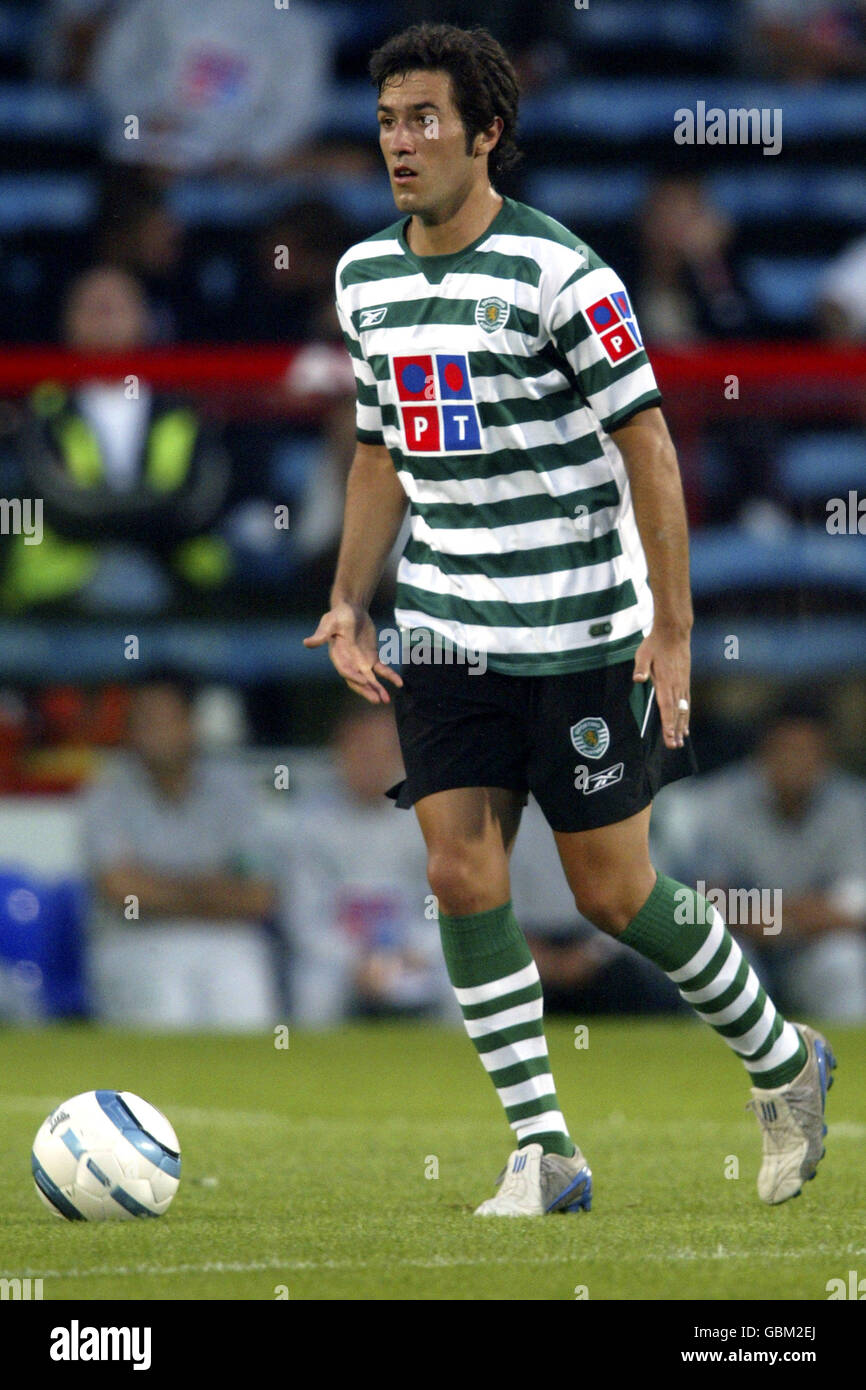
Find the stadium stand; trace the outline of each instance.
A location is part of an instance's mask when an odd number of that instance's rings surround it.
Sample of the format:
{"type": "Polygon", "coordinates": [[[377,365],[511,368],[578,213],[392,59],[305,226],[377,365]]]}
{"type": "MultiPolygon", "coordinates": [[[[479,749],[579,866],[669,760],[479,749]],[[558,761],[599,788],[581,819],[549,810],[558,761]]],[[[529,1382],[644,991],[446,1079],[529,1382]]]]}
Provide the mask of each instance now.
{"type": "MultiPolygon", "coordinates": [[[[473,4],[460,10],[516,42],[528,92],[522,109],[523,164],[501,181],[502,192],[527,200],[580,234],[633,285],[640,318],[643,212],[659,181],[691,177],[726,227],[725,260],[749,304],[748,324],[727,334],[699,315],[689,340],[648,343],[682,464],[692,530],[692,577],[699,620],[693,642],[695,678],[706,698],[735,671],[725,645],[733,633],[758,692],[797,676],[852,682],[866,672],[866,563],[860,534],[831,535],[826,527],[827,500],[866,490],[866,349],[820,342],[819,295],[829,271],[866,230],[866,80],[826,76],[806,85],[783,81],[753,56],[751,5],[714,0],[671,0],[663,6],[619,0],[596,5],[473,4]],[[754,145],[677,145],[672,137],[677,110],[719,107],[781,110],[783,150],[773,157],[754,145]]],[[[105,158],[106,115],[86,85],[51,68],[42,51],[56,6],[0,2],[0,493],[12,500],[21,493],[21,421],[28,394],[42,381],[74,387],[94,366],[61,349],[60,308],[69,285],[99,259],[135,256],[118,229],[126,176],[131,204],[165,219],[172,244],[160,266],[128,266],[143,279],[153,319],[152,347],[103,365],[110,373],[134,374],[190,404],[217,430],[230,459],[232,484],[222,536],[232,553],[235,580],[218,608],[136,620],[0,613],[0,687],[29,701],[49,681],[89,688],[130,677],[125,641],[134,630],[146,669],[182,668],[204,684],[228,683],[243,693],[257,742],[323,742],[336,679],[325,654],[300,644],[325,596],[297,541],[345,363],[329,299],[333,266],[344,245],[395,220],[393,199],[376,155],[374,111],[365,66],[368,50],[419,6],[388,1],[315,4],[333,37],[333,75],[312,132],[321,162],[276,174],[249,171],[155,178],[145,168],[132,198],[132,175],[105,158]],[[266,265],[268,248],[293,237],[291,267],[279,295],[266,265]],[[276,545],[268,514],[287,506],[293,524],[276,545]]],[[[14,861],[7,868],[34,876],[23,887],[48,904],[57,867],[14,861]]],[[[19,770],[2,774],[6,791],[34,787],[19,770]]],[[[866,761],[862,740],[848,739],[854,763],[866,761]]],[[[57,997],[39,996],[42,1012],[66,1008],[57,997]]],[[[682,291],[693,307],[700,295],[686,273],[682,291]]],[[[0,533],[0,573],[9,548],[0,533]]],[[[39,741],[27,720],[22,740],[39,741]]]]}

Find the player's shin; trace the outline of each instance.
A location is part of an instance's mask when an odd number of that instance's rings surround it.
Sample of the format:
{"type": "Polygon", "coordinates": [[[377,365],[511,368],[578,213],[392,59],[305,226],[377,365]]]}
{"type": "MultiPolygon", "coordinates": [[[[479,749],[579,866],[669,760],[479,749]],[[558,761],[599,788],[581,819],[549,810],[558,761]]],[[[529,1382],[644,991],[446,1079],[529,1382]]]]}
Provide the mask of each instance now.
{"type": "Polygon", "coordinates": [[[678,987],[682,998],[695,1009],[699,1017],[715,1029],[742,1060],[755,1086],[765,1089],[786,1085],[802,1071],[807,1059],[806,1046],[796,1028],[779,1013],[717,911],[695,891],[659,873],[650,896],[619,939],[659,966],[678,987]]]}
{"type": "Polygon", "coordinates": [[[439,922],[445,960],[467,1030],[493,1082],[520,1147],[540,1142],[545,1152],[571,1157],[575,1149],[561,1112],[551,1071],[543,1026],[543,998],[539,973],[509,902],[498,908],[473,915],[455,916],[440,913],[439,922]]]}

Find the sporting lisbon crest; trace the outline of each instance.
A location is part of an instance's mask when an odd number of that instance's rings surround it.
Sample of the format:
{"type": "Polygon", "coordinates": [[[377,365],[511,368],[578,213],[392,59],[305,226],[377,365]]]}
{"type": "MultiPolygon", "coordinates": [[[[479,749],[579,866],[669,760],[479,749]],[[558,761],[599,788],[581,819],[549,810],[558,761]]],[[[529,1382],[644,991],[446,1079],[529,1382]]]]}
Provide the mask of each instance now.
{"type": "Polygon", "coordinates": [[[509,315],[509,306],[504,300],[496,296],[487,296],[478,301],[475,311],[475,320],[477,325],[490,334],[506,323],[509,315]]]}
{"type": "Polygon", "coordinates": [[[610,745],[610,736],[608,727],[604,720],[598,717],[586,717],[570,728],[570,734],[573,745],[580,755],[593,759],[602,758],[610,745]]]}

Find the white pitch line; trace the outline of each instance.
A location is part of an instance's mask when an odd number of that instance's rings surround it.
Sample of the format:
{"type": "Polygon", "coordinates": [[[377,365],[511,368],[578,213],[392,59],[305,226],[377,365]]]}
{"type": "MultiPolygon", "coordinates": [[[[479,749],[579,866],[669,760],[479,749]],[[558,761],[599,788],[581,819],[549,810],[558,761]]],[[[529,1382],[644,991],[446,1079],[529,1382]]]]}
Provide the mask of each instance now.
{"type": "MultiPolygon", "coordinates": [[[[255,1111],[177,1106],[166,1103],[173,1116],[183,1123],[268,1124],[278,1123],[297,1124],[298,1120],[285,1112],[255,1111]]],[[[30,1097],[17,1095],[0,1096],[0,1112],[41,1113],[47,1117],[63,1100],[55,1095],[30,1097]]]]}
{"type": "MultiPolygon", "coordinates": [[[[165,1102],[165,1107],[179,1123],[202,1124],[208,1123],[273,1125],[278,1124],[292,1125],[293,1130],[318,1127],[355,1129],[360,1126],[357,1117],[328,1115],[324,1116],[295,1115],[285,1112],[180,1106],[165,1102]]],[[[0,1112],[41,1113],[46,1116],[61,1102],[56,1095],[42,1096],[0,1095],[0,1112]]],[[[593,1120],[592,1127],[598,1133],[610,1128],[660,1133],[680,1129],[680,1122],[662,1120],[651,1122],[641,1120],[632,1124],[624,1118],[609,1116],[593,1120]]],[[[829,1124],[829,1139],[861,1140],[866,1137],[866,1124],[841,1121],[829,1124]]],[[[390,1116],[374,1123],[378,1133],[384,1128],[412,1128],[425,1131],[437,1127],[432,1120],[422,1124],[397,1116],[390,1116]]],[[[721,1120],[696,1122],[691,1128],[709,1135],[728,1130],[730,1125],[721,1120]]],[[[455,1118],[449,1122],[449,1129],[469,1128],[476,1132],[479,1123],[473,1118],[455,1118]]],[[[753,1132],[753,1126],[743,1119],[736,1128],[753,1132]]]]}
{"type": "Polygon", "coordinates": [[[866,1124],[845,1121],[836,1123],[828,1122],[828,1139],[850,1139],[861,1140],[866,1137],[866,1124]]]}
{"type": "MultiPolygon", "coordinates": [[[[97,1266],[91,1269],[31,1269],[0,1272],[0,1278],[83,1279],[97,1277],[115,1278],[145,1276],[167,1277],[188,1274],[225,1274],[276,1271],[287,1272],[343,1271],[377,1269],[391,1261],[344,1260],[292,1261],[274,1257],[265,1261],[243,1262],[214,1262],[168,1266],[145,1264],[133,1266],[97,1266]]],[[[722,1247],[704,1252],[685,1249],[677,1251],[627,1254],[617,1254],[618,1262],[638,1261],[679,1262],[782,1259],[792,1261],[828,1254],[838,1257],[865,1255],[866,1247],[843,1250],[823,1245],[806,1250],[771,1250],[728,1251],[722,1247]]],[[[399,1261],[400,1267],[432,1270],[453,1268],[515,1265],[515,1256],[489,1258],[435,1258],[431,1260],[405,1259],[399,1261]]],[[[599,1257],[576,1251],[569,1254],[548,1254],[529,1257],[521,1256],[517,1262],[524,1265],[573,1264],[599,1257]]]]}
{"type": "Polygon", "coordinates": [[[12,1112],[16,1111],[25,1112],[40,1110],[44,1111],[46,1115],[59,1103],[56,1096],[32,1096],[11,1095],[7,1096],[0,1096],[0,1110],[12,1112]]]}
{"type": "MultiPolygon", "coordinates": [[[[18,1277],[29,1278],[35,1277],[59,1279],[75,1279],[95,1277],[132,1277],[145,1275],[166,1276],[186,1274],[227,1273],[246,1273],[286,1268],[285,1261],[267,1261],[238,1263],[226,1262],[210,1262],[202,1264],[184,1264],[173,1266],[164,1266],[143,1264],[134,1266],[95,1266],[90,1269],[71,1269],[67,1270],[49,1269],[38,1271],[18,1272],[18,1277]]],[[[17,1277],[11,1273],[0,1275],[3,1279],[17,1277]]]]}
{"type": "MultiPolygon", "coordinates": [[[[177,1105],[165,1100],[161,1105],[174,1121],[183,1124],[267,1125],[290,1125],[294,1131],[303,1128],[340,1128],[354,1131],[362,1123],[357,1117],[328,1115],[316,1116],[259,1110],[223,1109],[177,1105]]],[[[57,1096],[35,1097],[13,1095],[0,1098],[0,1112],[41,1114],[43,1118],[59,1105],[62,1099],[57,1096]]],[[[430,1130],[439,1126],[432,1120],[422,1124],[401,1116],[391,1116],[368,1124],[378,1132],[385,1128],[402,1129],[409,1128],[430,1130]]],[[[477,1131],[479,1122],[470,1116],[449,1121],[449,1129],[461,1128],[477,1131]]]]}

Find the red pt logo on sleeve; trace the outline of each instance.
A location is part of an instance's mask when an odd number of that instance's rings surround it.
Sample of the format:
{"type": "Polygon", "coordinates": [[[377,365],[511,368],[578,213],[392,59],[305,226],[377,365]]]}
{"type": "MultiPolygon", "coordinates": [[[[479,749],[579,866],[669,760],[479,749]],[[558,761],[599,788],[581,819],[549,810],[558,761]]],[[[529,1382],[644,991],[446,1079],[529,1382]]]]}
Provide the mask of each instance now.
{"type": "Polygon", "coordinates": [[[617,363],[641,350],[643,346],[635,318],[625,291],[615,291],[610,295],[598,300],[584,312],[591,328],[600,341],[609,360],[617,363]]]}

